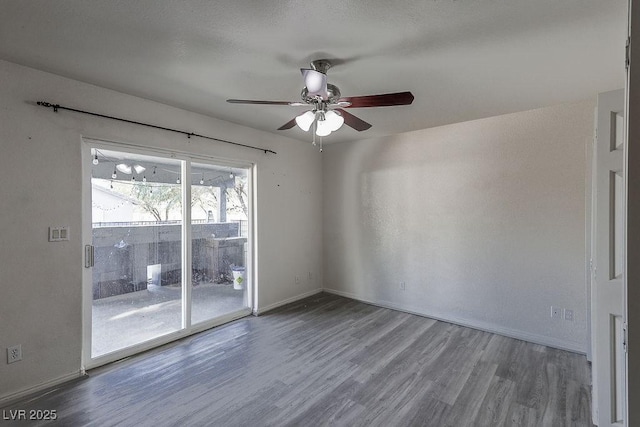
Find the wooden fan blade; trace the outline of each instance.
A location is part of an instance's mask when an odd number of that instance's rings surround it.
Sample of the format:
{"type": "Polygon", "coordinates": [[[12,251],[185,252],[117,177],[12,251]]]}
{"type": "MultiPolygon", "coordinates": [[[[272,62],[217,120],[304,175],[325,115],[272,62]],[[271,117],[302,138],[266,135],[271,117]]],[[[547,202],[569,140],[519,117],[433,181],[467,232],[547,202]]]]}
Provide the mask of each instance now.
{"type": "Polygon", "coordinates": [[[285,130],[293,128],[296,124],[295,117],[288,122],[283,125],[276,130],[285,130]]]}
{"type": "Polygon", "coordinates": [[[385,94],[362,96],[340,98],[338,102],[351,102],[350,106],[344,108],[353,108],[376,107],[388,106],[409,105],[413,102],[414,98],[413,94],[408,91],[406,92],[402,92],[385,94]]]}
{"type": "Polygon", "coordinates": [[[295,102],[285,101],[275,101],[253,100],[231,99],[227,99],[227,103],[246,104],[269,105],[289,105],[294,103],[295,102]]]}
{"type": "Polygon", "coordinates": [[[334,109],[341,114],[344,119],[344,123],[349,126],[358,131],[363,131],[368,129],[372,127],[372,125],[365,121],[346,111],[342,109],[334,109]]]}

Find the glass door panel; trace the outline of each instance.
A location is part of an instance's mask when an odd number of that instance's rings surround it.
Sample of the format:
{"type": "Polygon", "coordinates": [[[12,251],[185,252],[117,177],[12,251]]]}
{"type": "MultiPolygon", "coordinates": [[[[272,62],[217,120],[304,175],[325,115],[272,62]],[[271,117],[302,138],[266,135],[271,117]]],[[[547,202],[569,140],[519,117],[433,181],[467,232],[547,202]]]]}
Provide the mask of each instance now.
{"type": "Polygon", "coordinates": [[[182,328],[182,187],[180,180],[182,164],[179,160],[92,148],[93,161],[91,183],[92,207],[92,234],[95,258],[92,274],[93,278],[91,354],[93,358],[142,343],[182,328]]]}
{"type": "Polygon", "coordinates": [[[250,289],[247,271],[248,228],[249,208],[249,192],[248,171],[244,169],[198,163],[191,163],[191,174],[192,262],[191,323],[194,324],[210,320],[248,307],[248,290],[250,289]]]}

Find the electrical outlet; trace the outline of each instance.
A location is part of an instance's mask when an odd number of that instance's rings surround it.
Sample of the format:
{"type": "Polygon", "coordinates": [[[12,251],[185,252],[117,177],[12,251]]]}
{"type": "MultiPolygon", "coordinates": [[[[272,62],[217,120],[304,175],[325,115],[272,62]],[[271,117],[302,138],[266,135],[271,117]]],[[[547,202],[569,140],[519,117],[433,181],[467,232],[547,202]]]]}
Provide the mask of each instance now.
{"type": "Polygon", "coordinates": [[[574,314],[573,310],[567,309],[565,309],[564,314],[564,319],[567,321],[573,321],[574,319],[574,314]]]}
{"type": "Polygon", "coordinates": [[[405,289],[406,291],[406,286],[405,282],[400,282],[400,290],[404,291],[405,289]]]}
{"type": "Polygon", "coordinates": [[[311,283],[313,282],[313,277],[312,272],[308,272],[308,282],[311,283]]]}
{"type": "Polygon", "coordinates": [[[7,350],[7,362],[8,364],[16,362],[22,360],[22,354],[21,345],[15,345],[17,346],[8,347],[7,350]]]}
{"type": "Polygon", "coordinates": [[[562,308],[551,306],[551,317],[555,319],[562,319],[562,308]]]}
{"type": "Polygon", "coordinates": [[[300,284],[300,278],[299,276],[295,276],[295,283],[296,285],[300,284]]]}

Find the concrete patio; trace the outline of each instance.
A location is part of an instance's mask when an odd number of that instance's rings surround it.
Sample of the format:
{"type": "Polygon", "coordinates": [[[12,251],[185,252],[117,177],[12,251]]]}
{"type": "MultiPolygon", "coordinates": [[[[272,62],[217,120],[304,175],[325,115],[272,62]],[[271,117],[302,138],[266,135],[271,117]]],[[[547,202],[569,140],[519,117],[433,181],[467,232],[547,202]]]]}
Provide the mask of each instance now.
{"type": "MultiPolygon", "coordinates": [[[[181,288],[177,286],[156,286],[150,285],[147,289],[130,293],[94,300],[92,307],[92,357],[96,357],[179,330],[181,326],[181,288]]],[[[246,307],[245,290],[234,290],[233,284],[200,283],[192,289],[192,324],[197,324],[246,307]]]]}

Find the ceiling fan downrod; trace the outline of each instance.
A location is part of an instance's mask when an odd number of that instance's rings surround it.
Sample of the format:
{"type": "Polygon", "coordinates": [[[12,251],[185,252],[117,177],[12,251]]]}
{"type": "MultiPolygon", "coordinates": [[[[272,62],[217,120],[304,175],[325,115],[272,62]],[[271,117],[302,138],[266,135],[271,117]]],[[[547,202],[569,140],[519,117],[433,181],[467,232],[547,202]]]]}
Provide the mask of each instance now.
{"type": "Polygon", "coordinates": [[[310,65],[312,69],[321,73],[326,74],[329,69],[330,69],[332,65],[330,61],[326,59],[317,59],[319,60],[315,60],[311,61],[310,65]]]}

